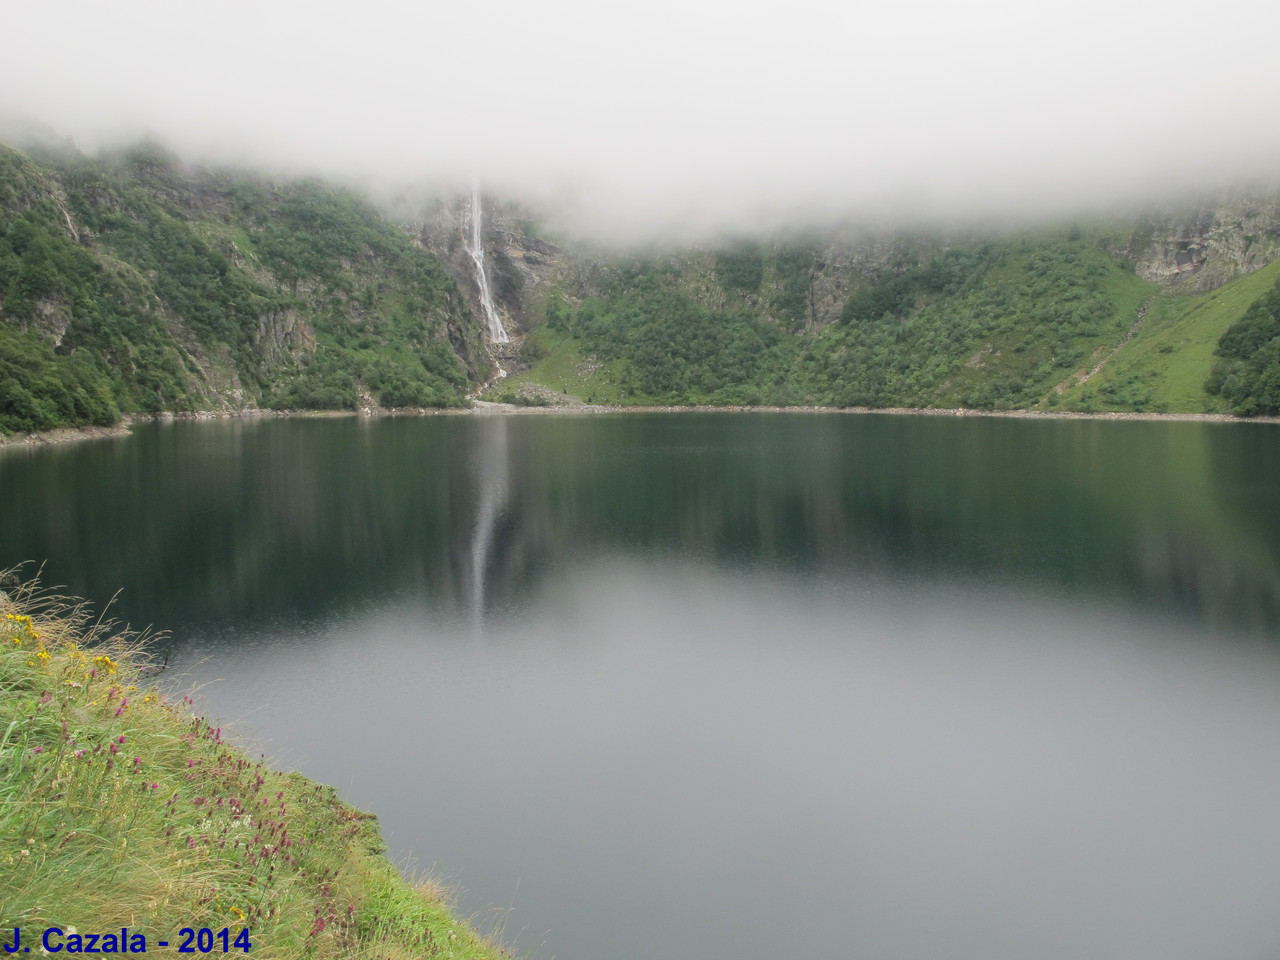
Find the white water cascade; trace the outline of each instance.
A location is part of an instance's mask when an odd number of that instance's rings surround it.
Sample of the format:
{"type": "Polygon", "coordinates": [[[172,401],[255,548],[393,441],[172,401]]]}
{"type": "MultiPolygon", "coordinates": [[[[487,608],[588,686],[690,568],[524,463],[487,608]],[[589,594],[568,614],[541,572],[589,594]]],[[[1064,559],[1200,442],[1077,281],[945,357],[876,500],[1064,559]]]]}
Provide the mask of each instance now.
{"type": "Polygon", "coordinates": [[[499,317],[491,294],[485,266],[485,258],[482,235],[482,213],[479,183],[474,181],[468,212],[469,230],[464,232],[464,244],[475,264],[481,300],[485,315],[487,332],[491,340],[496,343],[508,343],[509,338],[499,317]],[[465,238],[469,232],[469,241],[465,238]]]}

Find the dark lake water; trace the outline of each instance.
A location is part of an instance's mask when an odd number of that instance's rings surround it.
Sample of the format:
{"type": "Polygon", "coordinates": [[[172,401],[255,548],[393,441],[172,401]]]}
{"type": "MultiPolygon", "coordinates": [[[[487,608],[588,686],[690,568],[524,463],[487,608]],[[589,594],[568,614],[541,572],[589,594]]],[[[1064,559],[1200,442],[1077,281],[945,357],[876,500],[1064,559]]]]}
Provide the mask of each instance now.
{"type": "Polygon", "coordinates": [[[462,908],[483,926],[505,919],[508,942],[537,960],[1027,958],[1265,958],[1280,952],[1280,428],[1258,425],[785,414],[302,420],[142,426],[132,437],[52,448],[0,450],[0,565],[44,559],[44,581],[112,606],[116,618],[169,631],[170,672],[189,675],[205,712],[232,720],[243,737],[378,814],[391,849],[463,886],[462,908]]]}

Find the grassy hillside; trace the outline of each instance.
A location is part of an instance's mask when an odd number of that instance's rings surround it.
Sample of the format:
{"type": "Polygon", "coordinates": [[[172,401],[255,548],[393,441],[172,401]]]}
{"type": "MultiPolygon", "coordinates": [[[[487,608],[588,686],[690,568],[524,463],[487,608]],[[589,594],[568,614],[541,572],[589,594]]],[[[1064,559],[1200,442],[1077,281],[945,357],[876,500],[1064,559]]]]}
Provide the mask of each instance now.
{"type": "Polygon", "coordinates": [[[354,409],[365,395],[386,406],[446,406],[460,404],[468,384],[489,374],[490,365],[477,325],[456,285],[441,264],[357,195],[316,181],[273,182],[244,174],[189,169],[161,149],[148,144],[96,161],[69,150],[29,155],[0,144],[0,430],[32,430],[77,423],[108,423],[131,411],[222,409],[256,406],[354,409]]]}
{"type": "Polygon", "coordinates": [[[1164,294],[1157,296],[1133,339],[1111,358],[1087,384],[1076,384],[1062,396],[1065,405],[1081,409],[1126,410],[1141,406],[1171,412],[1225,412],[1229,407],[1224,399],[1207,393],[1205,386],[1215,362],[1215,352],[1222,335],[1280,280],[1280,261],[1276,261],[1253,274],[1235,279],[1211,293],[1193,297],[1164,294]]]}
{"type": "Polygon", "coordinates": [[[104,933],[127,928],[153,951],[161,938],[177,949],[182,926],[228,932],[231,950],[266,958],[402,958],[426,956],[491,960],[506,955],[450,915],[436,887],[408,884],[384,857],[375,819],[344,804],[331,789],[295,774],[278,772],[227,743],[222,730],[189,710],[190,699],[149,679],[145,658],[135,642],[92,625],[84,610],[39,598],[26,586],[6,584],[10,593],[0,593],[0,929],[19,929],[35,956],[41,931],[58,926],[65,949],[72,934],[104,933]]]}

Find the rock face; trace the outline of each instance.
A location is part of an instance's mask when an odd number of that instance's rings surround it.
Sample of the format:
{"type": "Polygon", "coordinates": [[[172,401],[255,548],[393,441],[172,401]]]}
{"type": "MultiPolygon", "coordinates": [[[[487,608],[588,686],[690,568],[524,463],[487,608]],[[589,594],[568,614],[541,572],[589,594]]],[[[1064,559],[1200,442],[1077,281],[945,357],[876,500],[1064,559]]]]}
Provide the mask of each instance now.
{"type": "Polygon", "coordinates": [[[1260,194],[1230,195],[1201,203],[1180,213],[1147,218],[1134,230],[1130,250],[1138,274],[1148,280],[1173,285],[1182,291],[1199,293],[1213,290],[1230,280],[1261,268],[1280,256],[1280,196],[1260,194]]]}
{"type": "Polygon", "coordinates": [[[316,348],[315,333],[294,308],[268,311],[259,320],[255,344],[266,366],[278,366],[290,360],[300,351],[314,352],[316,348]]]}
{"type": "Polygon", "coordinates": [[[899,236],[846,232],[815,247],[809,294],[809,323],[811,328],[825,327],[839,319],[845,303],[861,278],[876,275],[888,269],[902,256],[906,243],[899,236]]]}
{"type": "MultiPolygon", "coordinates": [[[[518,205],[483,196],[482,235],[489,281],[494,302],[507,333],[514,338],[526,333],[538,322],[537,308],[561,278],[562,249],[531,234],[533,218],[518,205]]],[[[420,222],[411,225],[420,244],[439,258],[464,294],[474,315],[481,316],[483,310],[474,262],[466,250],[463,232],[466,228],[468,196],[458,194],[429,208],[420,222]]]]}
{"type": "Polygon", "coordinates": [[[548,242],[512,229],[514,225],[505,217],[499,217],[486,238],[492,247],[491,279],[495,301],[499,304],[499,308],[514,325],[516,329],[508,331],[513,335],[527,333],[536,322],[535,312],[550,293],[555,282],[560,276],[562,253],[560,248],[548,242]]]}
{"type": "MultiPolygon", "coordinates": [[[[65,333],[71,322],[71,311],[64,301],[54,298],[44,298],[36,301],[34,314],[27,322],[19,324],[20,329],[34,331],[51,341],[54,346],[60,346],[65,333]]],[[[0,317],[3,316],[2,304],[0,304],[0,317]]]]}

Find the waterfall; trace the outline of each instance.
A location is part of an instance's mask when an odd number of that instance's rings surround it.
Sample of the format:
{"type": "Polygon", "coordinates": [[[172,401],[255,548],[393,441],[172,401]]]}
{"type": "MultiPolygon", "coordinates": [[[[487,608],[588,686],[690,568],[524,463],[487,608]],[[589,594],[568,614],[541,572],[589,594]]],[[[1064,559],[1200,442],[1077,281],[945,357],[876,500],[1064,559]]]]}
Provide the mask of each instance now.
{"type": "Polygon", "coordinates": [[[464,231],[464,245],[474,261],[482,305],[485,315],[487,333],[494,343],[509,343],[509,338],[502,324],[493,301],[485,268],[485,258],[482,235],[482,214],[479,182],[474,180],[468,214],[469,224],[469,243],[466,239],[467,231],[464,231]]]}

